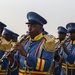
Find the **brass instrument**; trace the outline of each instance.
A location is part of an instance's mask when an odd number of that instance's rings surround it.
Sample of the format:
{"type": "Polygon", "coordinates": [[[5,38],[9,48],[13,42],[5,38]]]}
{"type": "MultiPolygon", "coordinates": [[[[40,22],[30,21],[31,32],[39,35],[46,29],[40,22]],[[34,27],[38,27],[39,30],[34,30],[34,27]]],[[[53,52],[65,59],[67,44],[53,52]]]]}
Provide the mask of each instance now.
{"type": "MultiPolygon", "coordinates": [[[[0,60],[0,62],[3,62],[3,59],[8,57],[10,54],[14,52],[14,48],[12,47],[9,51],[9,52],[4,53],[4,54],[0,60]]],[[[18,41],[18,42],[22,43],[29,34],[25,35],[18,41]]]]}

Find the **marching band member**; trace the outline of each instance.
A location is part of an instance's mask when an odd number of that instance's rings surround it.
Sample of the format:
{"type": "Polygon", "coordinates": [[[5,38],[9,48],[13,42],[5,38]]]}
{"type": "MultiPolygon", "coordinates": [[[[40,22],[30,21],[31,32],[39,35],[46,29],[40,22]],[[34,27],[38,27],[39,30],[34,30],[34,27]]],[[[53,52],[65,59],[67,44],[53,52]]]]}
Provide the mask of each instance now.
{"type": "Polygon", "coordinates": [[[62,74],[66,73],[66,75],[75,75],[75,65],[74,67],[75,63],[74,64],[75,60],[75,23],[68,23],[66,26],[67,30],[70,35],[70,48],[68,47],[67,49],[65,45],[62,45],[63,49],[64,47],[64,51],[66,54],[66,56],[64,56],[64,61],[66,61],[62,63],[62,71],[61,75],[64,75],[62,74]]]}
{"type": "Polygon", "coordinates": [[[2,63],[0,64],[0,73],[1,75],[6,75],[8,70],[8,67],[7,67],[8,66],[8,60],[6,59],[3,60],[3,61],[1,59],[7,49],[7,50],[11,48],[11,43],[10,43],[10,40],[11,40],[11,35],[10,34],[12,34],[11,31],[8,31],[4,28],[2,35],[1,44],[0,44],[0,63],[2,63]],[[6,34],[9,34],[8,36],[5,36],[6,34]],[[10,36],[9,35],[10,35],[10,36]]]}
{"type": "MultiPolygon", "coordinates": [[[[50,68],[50,75],[60,75],[61,71],[61,63],[57,63],[57,62],[53,60],[52,64],[50,68]]],[[[56,45],[57,48],[61,42],[63,42],[66,37],[67,31],[67,29],[61,26],[60,26],[56,29],[58,29],[58,41],[59,41],[56,45]]],[[[58,54],[59,52],[59,55],[63,56],[62,55],[62,51],[61,54],[59,50],[58,54]]],[[[62,49],[62,48],[61,47],[61,49],[62,49]]]]}
{"type": "MultiPolygon", "coordinates": [[[[3,49],[2,51],[1,44],[3,43],[2,39],[3,41],[2,33],[4,29],[5,26],[6,28],[6,25],[4,23],[0,22],[0,58],[1,58],[3,54],[3,49]]],[[[0,75],[2,75],[6,73],[5,69],[4,71],[5,67],[2,67],[3,64],[4,66],[4,64],[0,62],[0,75]]]]}
{"type": "MultiPolygon", "coordinates": [[[[5,39],[6,40],[7,40],[9,44],[10,47],[8,49],[4,49],[9,51],[10,51],[10,50],[15,44],[19,35],[10,30],[6,28],[4,30],[3,36],[5,39]],[[16,38],[16,41],[13,41],[14,38],[16,38]]],[[[6,66],[7,68],[7,75],[11,75],[11,74],[13,71],[13,70],[10,70],[9,66],[11,66],[11,62],[9,60],[13,61],[11,60],[14,58],[11,58],[15,56],[14,55],[12,52],[9,56],[10,57],[6,57],[7,59],[6,60],[8,61],[6,66]],[[10,72],[9,73],[9,71],[10,71],[10,72]]],[[[7,45],[9,45],[7,44],[4,46],[8,47],[7,45]]],[[[14,67],[17,65],[16,62],[14,67]]],[[[16,74],[14,70],[14,72],[14,75],[16,74]]],[[[16,69],[15,67],[16,72],[18,69],[16,71],[16,69]]],[[[4,48],[5,48],[6,47],[4,47],[4,48]]],[[[6,52],[7,52],[8,51],[6,51],[6,52]]],[[[15,52],[14,51],[14,53],[15,53],[15,52]]]]}
{"type": "MultiPolygon", "coordinates": [[[[14,49],[19,51],[20,58],[20,62],[19,75],[29,75],[27,74],[32,75],[46,75],[48,71],[50,66],[51,66],[51,64],[53,57],[54,53],[53,51],[55,48],[55,38],[54,36],[50,36],[50,37],[46,35],[43,35],[42,32],[43,25],[47,23],[47,22],[43,17],[38,14],[34,12],[29,12],[27,15],[28,22],[26,24],[28,25],[29,35],[24,41],[26,42],[22,44],[23,43],[17,43],[14,47],[14,49]]],[[[15,71],[14,67],[12,68],[10,68],[10,69],[15,71]]],[[[19,72],[17,70],[16,75],[18,75],[17,73],[19,72]]],[[[15,62],[9,61],[12,63],[16,62],[13,60],[15,62]]],[[[17,53],[16,55],[18,55],[17,53]]],[[[17,64],[18,66],[18,63],[17,64]]]]}
{"type": "MultiPolygon", "coordinates": [[[[10,49],[13,45],[12,38],[14,33],[10,30],[6,28],[4,28],[4,30],[2,34],[2,40],[1,38],[2,43],[0,45],[0,51],[1,49],[0,54],[1,55],[0,58],[2,58],[6,51],[6,50],[10,50],[10,49]]],[[[10,64],[8,60],[5,58],[2,60],[0,60],[1,64],[0,67],[1,69],[0,74],[3,75],[1,74],[5,75],[8,74],[8,68],[9,70],[8,65],[10,64]]],[[[10,55],[10,59],[11,61],[11,57],[10,55]]],[[[9,58],[8,57],[8,59],[9,59],[9,58]]]]}

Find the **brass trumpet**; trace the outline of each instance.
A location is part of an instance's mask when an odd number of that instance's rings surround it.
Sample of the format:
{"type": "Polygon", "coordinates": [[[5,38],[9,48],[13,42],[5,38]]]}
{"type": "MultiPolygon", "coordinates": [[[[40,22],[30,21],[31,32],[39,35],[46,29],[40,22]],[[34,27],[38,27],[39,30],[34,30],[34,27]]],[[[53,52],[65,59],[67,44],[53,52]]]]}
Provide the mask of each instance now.
{"type": "MultiPolygon", "coordinates": [[[[4,58],[7,58],[10,54],[14,52],[14,48],[12,47],[9,51],[9,52],[4,53],[4,54],[0,60],[0,62],[3,62],[4,58]]],[[[18,42],[22,43],[29,34],[25,35],[23,35],[23,36],[18,42]]]]}

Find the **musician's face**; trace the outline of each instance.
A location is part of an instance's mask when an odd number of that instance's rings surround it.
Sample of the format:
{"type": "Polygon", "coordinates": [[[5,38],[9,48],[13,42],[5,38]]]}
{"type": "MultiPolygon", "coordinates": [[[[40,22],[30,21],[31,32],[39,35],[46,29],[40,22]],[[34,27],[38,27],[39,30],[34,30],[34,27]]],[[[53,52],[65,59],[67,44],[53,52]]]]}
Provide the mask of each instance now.
{"type": "Polygon", "coordinates": [[[28,24],[29,33],[32,38],[33,38],[39,34],[39,32],[40,34],[42,30],[42,26],[38,24],[28,24]]]}
{"type": "Polygon", "coordinates": [[[70,32],[70,36],[71,40],[75,40],[75,32],[70,32]]]}
{"type": "Polygon", "coordinates": [[[66,36],[66,34],[62,33],[58,33],[58,37],[60,40],[64,40],[66,36]]]}
{"type": "Polygon", "coordinates": [[[12,38],[12,36],[8,34],[4,35],[4,38],[8,41],[10,41],[12,38]]]}

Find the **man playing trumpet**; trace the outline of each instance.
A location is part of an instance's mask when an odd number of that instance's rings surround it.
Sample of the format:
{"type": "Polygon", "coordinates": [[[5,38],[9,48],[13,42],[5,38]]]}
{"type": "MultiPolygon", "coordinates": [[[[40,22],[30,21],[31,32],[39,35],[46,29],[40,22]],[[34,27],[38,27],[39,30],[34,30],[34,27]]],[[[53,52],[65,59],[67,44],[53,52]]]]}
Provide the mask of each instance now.
{"type": "MultiPolygon", "coordinates": [[[[56,46],[57,49],[62,41],[63,42],[65,40],[67,32],[67,29],[61,26],[60,26],[57,28],[58,32],[58,36],[57,41],[58,39],[56,46]]],[[[61,63],[59,63],[54,60],[53,60],[52,64],[50,68],[50,75],[60,75],[61,71],[61,63]]],[[[62,53],[62,48],[60,48],[60,51],[56,51],[55,54],[56,56],[58,54],[62,56],[63,52],[62,53]]]]}

